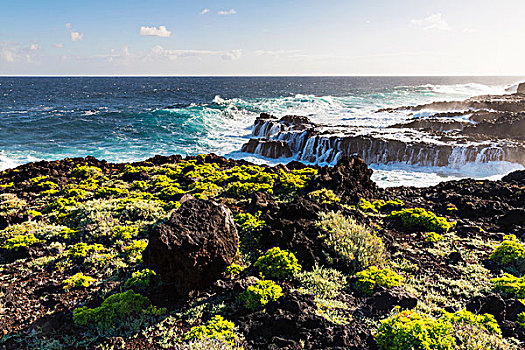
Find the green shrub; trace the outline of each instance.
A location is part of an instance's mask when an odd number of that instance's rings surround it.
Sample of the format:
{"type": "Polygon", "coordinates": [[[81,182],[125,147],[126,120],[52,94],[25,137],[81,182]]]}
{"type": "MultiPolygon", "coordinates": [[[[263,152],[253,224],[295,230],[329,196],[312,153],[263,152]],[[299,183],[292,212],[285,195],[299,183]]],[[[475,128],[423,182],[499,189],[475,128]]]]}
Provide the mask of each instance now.
{"type": "Polygon", "coordinates": [[[434,243],[436,243],[443,240],[443,236],[435,232],[427,232],[425,235],[425,242],[434,243]]]}
{"type": "Polygon", "coordinates": [[[427,316],[425,316],[413,311],[408,310],[400,312],[393,316],[381,321],[380,325],[375,336],[377,344],[379,350],[405,350],[409,349],[420,350],[451,350],[455,349],[456,342],[453,334],[453,325],[447,320],[437,319],[427,316]]]}
{"type": "Polygon", "coordinates": [[[259,241],[261,229],[265,226],[265,222],[262,220],[260,218],[261,213],[259,212],[254,215],[247,213],[242,213],[236,214],[234,218],[235,222],[239,225],[240,230],[239,231],[239,250],[242,254],[246,256],[252,261],[257,255],[258,239],[259,241]]]}
{"type": "Polygon", "coordinates": [[[77,206],[79,203],[73,198],[68,198],[60,197],[49,203],[45,210],[48,213],[54,212],[58,213],[62,213],[66,211],[68,209],[77,206]]]}
{"type": "Polygon", "coordinates": [[[504,265],[513,265],[521,271],[525,270],[524,262],[525,258],[525,248],[522,243],[518,241],[515,235],[508,235],[504,237],[504,241],[499,245],[495,249],[491,254],[489,258],[494,261],[498,262],[504,265]]]}
{"type": "Polygon", "coordinates": [[[135,237],[138,235],[139,231],[137,227],[127,226],[114,226],[112,230],[112,238],[113,238],[117,240],[127,240],[135,237]]]}
{"type": "Polygon", "coordinates": [[[448,232],[451,228],[455,226],[455,223],[448,222],[446,218],[437,216],[433,213],[421,208],[411,208],[407,209],[403,209],[399,211],[393,211],[388,217],[399,219],[402,221],[404,227],[409,228],[414,228],[428,231],[441,232],[448,232]]]}
{"type": "Polygon", "coordinates": [[[236,275],[240,274],[244,269],[242,266],[234,263],[233,263],[226,268],[226,273],[233,276],[236,275]]]}
{"type": "Polygon", "coordinates": [[[365,212],[377,212],[377,210],[375,206],[370,202],[362,198],[361,198],[357,206],[359,209],[365,212]]]}
{"type": "Polygon", "coordinates": [[[126,280],[125,285],[125,289],[134,289],[136,288],[141,289],[153,286],[154,284],[158,282],[158,277],[154,270],[147,269],[136,271],[132,273],[132,277],[126,280]]]}
{"type": "Polygon", "coordinates": [[[127,195],[128,194],[128,190],[127,189],[108,187],[101,187],[95,194],[95,198],[102,198],[119,197],[123,197],[127,195]]]}
{"type": "Polygon", "coordinates": [[[9,193],[5,193],[0,195],[0,214],[5,215],[11,215],[16,213],[23,209],[27,207],[27,201],[20,199],[14,194],[9,193]]]}
{"type": "Polygon", "coordinates": [[[344,274],[339,271],[334,269],[321,267],[316,265],[312,271],[302,272],[296,274],[295,277],[301,284],[303,290],[311,294],[313,294],[317,297],[323,299],[335,298],[340,294],[341,290],[345,288],[346,284],[346,278],[344,274]]]}
{"type": "Polygon", "coordinates": [[[408,310],[400,312],[382,321],[380,326],[375,336],[379,350],[391,349],[396,350],[412,349],[419,350],[432,350],[437,349],[442,350],[463,349],[461,350],[510,349],[509,344],[502,338],[499,326],[492,315],[487,314],[479,315],[463,310],[453,313],[443,312],[442,316],[437,319],[408,310]]]}
{"type": "Polygon", "coordinates": [[[327,190],[329,189],[322,188],[322,189],[310,192],[308,196],[310,199],[322,204],[329,203],[336,203],[341,201],[341,199],[331,190],[327,190]]]}
{"type": "Polygon", "coordinates": [[[249,286],[245,291],[240,294],[239,298],[243,305],[248,308],[253,310],[263,308],[268,302],[276,300],[283,295],[282,292],[282,288],[273,281],[269,280],[260,280],[254,285],[249,286]]]}
{"type": "Polygon", "coordinates": [[[367,295],[371,295],[376,285],[382,286],[386,288],[391,288],[395,287],[400,286],[403,281],[403,277],[399,275],[395,272],[387,268],[379,269],[375,266],[371,266],[365,270],[361,271],[356,274],[357,278],[356,285],[357,288],[367,295]]]}
{"type": "Polygon", "coordinates": [[[306,186],[313,176],[317,175],[318,172],[317,169],[309,168],[303,168],[305,169],[294,170],[287,172],[281,169],[280,168],[278,173],[279,177],[278,179],[284,189],[294,191],[304,188],[306,186]]]}
{"type": "Polygon", "coordinates": [[[518,298],[519,299],[525,299],[525,277],[520,278],[509,274],[504,274],[502,277],[498,278],[491,279],[491,283],[493,284],[495,290],[505,296],[518,298]]]}
{"type": "Polygon", "coordinates": [[[27,210],[25,214],[32,218],[40,217],[44,215],[40,212],[35,210],[27,210]]]}
{"type": "Polygon", "coordinates": [[[254,265],[261,273],[266,278],[279,279],[286,279],[292,277],[293,275],[301,270],[301,266],[293,253],[287,250],[281,250],[278,246],[270,249],[264,254],[258,258],[254,265]]]}
{"type": "Polygon", "coordinates": [[[378,236],[372,234],[368,228],[362,225],[357,224],[355,219],[346,217],[339,213],[330,212],[320,214],[320,221],[316,224],[322,231],[320,236],[323,240],[324,245],[329,249],[347,266],[355,270],[361,269],[373,265],[380,266],[384,263],[384,259],[386,254],[383,242],[378,236]]]}
{"type": "Polygon", "coordinates": [[[237,182],[233,182],[228,185],[225,192],[226,195],[238,198],[246,197],[256,192],[264,192],[268,193],[273,194],[273,184],[257,183],[245,182],[247,183],[237,182]]]}
{"type": "Polygon", "coordinates": [[[215,315],[208,321],[204,324],[199,326],[192,327],[188,333],[184,337],[185,340],[192,340],[208,338],[209,339],[215,339],[227,342],[228,344],[233,345],[238,338],[235,333],[235,325],[233,322],[226,320],[220,315],[215,315]]]}
{"type": "Polygon", "coordinates": [[[83,189],[79,188],[71,188],[64,190],[64,196],[68,198],[79,199],[86,197],[87,193],[87,191],[83,189]]]}
{"type": "Polygon", "coordinates": [[[19,248],[24,247],[30,246],[32,245],[40,242],[40,240],[36,238],[34,234],[30,233],[28,234],[20,234],[8,239],[2,244],[1,243],[0,248],[9,250],[13,250],[18,251],[19,248]]]}
{"type": "Polygon", "coordinates": [[[455,313],[443,312],[443,318],[454,324],[459,323],[464,323],[471,324],[483,329],[492,334],[496,334],[501,335],[501,331],[499,326],[493,315],[489,314],[475,314],[466,310],[461,310],[455,313]]]}
{"type": "Polygon", "coordinates": [[[105,299],[99,307],[93,308],[82,307],[74,309],[73,316],[74,323],[78,326],[97,328],[101,330],[107,330],[115,327],[125,319],[138,314],[160,315],[164,311],[151,305],[151,302],[145,297],[132,291],[126,291],[126,292],[114,294],[105,299]]]}
{"type": "Polygon", "coordinates": [[[141,260],[142,258],[142,253],[146,248],[148,244],[148,240],[135,240],[130,242],[130,244],[123,248],[123,252],[127,259],[132,262],[137,262],[141,260]]]}
{"type": "Polygon", "coordinates": [[[131,187],[132,189],[137,190],[146,190],[144,189],[148,188],[148,184],[146,182],[142,181],[134,181],[131,187]]]}
{"type": "Polygon", "coordinates": [[[71,177],[75,178],[86,179],[93,177],[98,177],[103,175],[102,171],[100,168],[86,165],[85,166],[77,165],[71,172],[71,177]]]}
{"type": "Polygon", "coordinates": [[[516,323],[517,323],[519,327],[525,328],[525,312],[521,312],[523,313],[518,314],[516,323]]]}
{"type": "Polygon", "coordinates": [[[158,195],[159,197],[160,198],[164,200],[168,200],[174,196],[175,195],[179,194],[183,194],[186,192],[181,189],[173,185],[169,185],[171,186],[164,187],[160,192],[158,195]]]}
{"type": "Polygon", "coordinates": [[[398,199],[393,199],[395,200],[386,200],[388,201],[380,200],[374,201],[373,205],[376,209],[380,211],[385,212],[391,211],[395,209],[399,209],[404,208],[405,204],[402,200],[398,199]]]}
{"type": "Polygon", "coordinates": [[[51,181],[44,181],[46,182],[42,182],[37,185],[38,187],[43,189],[46,190],[50,190],[55,189],[59,187],[59,185],[51,181]]]}
{"type": "Polygon", "coordinates": [[[80,272],[76,274],[63,281],[62,284],[64,284],[63,289],[67,289],[79,287],[88,287],[92,284],[91,283],[96,281],[96,279],[89,276],[82,275],[84,274],[80,272]]]}
{"type": "Polygon", "coordinates": [[[86,257],[87,257],[88,253],[100,251],[104,249],[104,247],[103,246],[99,244],[95,244],[89,245],[85,243],[77,243],[68,249],[67,254],[68,257],[72,259],[82,259],[86,257]]]}

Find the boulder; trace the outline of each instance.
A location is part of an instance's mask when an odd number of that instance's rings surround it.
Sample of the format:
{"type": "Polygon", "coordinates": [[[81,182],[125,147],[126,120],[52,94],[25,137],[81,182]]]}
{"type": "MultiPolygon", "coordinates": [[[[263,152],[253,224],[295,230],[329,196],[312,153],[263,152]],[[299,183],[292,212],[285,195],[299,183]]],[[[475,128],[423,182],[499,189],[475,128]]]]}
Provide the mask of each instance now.
{"type": "Polygon", "coordinates": [[[479,314],[487,313],[493,315],[497,321],[501,321],[506,319],[505,309],[506,307],[505,302],[499,294],[490,294],[486,296],[477,296],[469,301],[466,307],[467,310],[474,313],[479,314]]]}
{"type": "Polygon", "coordinates": [[[367,303],[377,312],[390,312],[395,306],[399,306],[403,309],[414,309],[417,305],[417,298],[411,294],[403,290],[398,288],[390,289],[386,289],[382,287],[377,287],[373,295],[368,298],[367,303]]]}
{"type": "Polygon", "coordinates": [[[370,179],[373,172],[361,158],[357,156],[342,156],[334,167],[324,167],[319,170],[318,177],[312,181],[310,186],[312,191],[323,188],[331,189],[340,196],[354,202],[358,202],[360,198],[373,198],[377,193],[378,189],[376,184],[370,179]]]}
{"type": "Polygon", "coordinates": [[[519,94],[524,94],[525,96],[525,83],[521,83],[518,85],[517,92],[519,94]]]}
{"type": "Polygon", "coordinates": [[[215,202],[192,198],[185,201],[177,211],[172,215],[168,221],[152,228],[149,235],[149,243],[143,254],[144,262],[154,270],[159,273],[163,281],[172,287],[174,294],[178,297],[184,297],[194,291],[202,290],[213,284],[222,274],[227,266],[231,264],[238,248],[239,240],[232,213],[226,206],[215,202]]]}

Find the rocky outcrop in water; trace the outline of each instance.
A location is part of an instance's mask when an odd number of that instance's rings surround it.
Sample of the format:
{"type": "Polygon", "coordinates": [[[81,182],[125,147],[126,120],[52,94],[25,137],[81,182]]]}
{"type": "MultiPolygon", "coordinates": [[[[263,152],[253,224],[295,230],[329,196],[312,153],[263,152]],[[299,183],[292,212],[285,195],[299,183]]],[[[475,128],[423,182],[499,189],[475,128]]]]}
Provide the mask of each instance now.
{"type": "Polygon", "coordinates": [[[193,198],[185,201],[166,223],[160,224],[154,227],[149,236],[149,243],[143,255],[144,262],[160,274],[164,282],[170,285],[171,289],[176,296],[182,297],[195,290],[202,290],[208,287],[219,278],[236,255],[239,241],[232,213],[226,206],[213,202],[193,198]]]}
{"type": "Polygon", "coordinates": [[[393,125],[387,128],[369,128],[342,126],[327,126],[314,123],[304,116],[285,116],[279,119],[263,112],[255,121],[252,132],[252,139],[242,147],[242,151],[272,158],[293,157],[300,161],[316,163],[335,163],[342,155],[358,155],[368,163],[385,164],[397,162],[423,166],[460,166],[470,162],[506,161],[525,165],[525,95],[520,93],[497,96],[480,96],[463,101],[439,102],[418,106],[404,107],[381,111],[395,113],[401,110],[421,111],[426,110],[440,111],[429,117],[417,117],[405,123],[393,125]]]}

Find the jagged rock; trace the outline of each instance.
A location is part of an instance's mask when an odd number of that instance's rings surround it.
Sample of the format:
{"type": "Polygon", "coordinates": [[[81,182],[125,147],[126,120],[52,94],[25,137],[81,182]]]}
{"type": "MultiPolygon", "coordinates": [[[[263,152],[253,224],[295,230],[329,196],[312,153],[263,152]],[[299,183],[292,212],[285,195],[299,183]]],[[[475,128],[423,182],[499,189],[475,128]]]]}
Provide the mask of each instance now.
{"type": "Polygon", "coordinates": [[[487,313],[493,315],[497,321],[501,321],[506,318],[505,307],[506,307],[505,302],[502,297],[498,294],[490,294],[486,296],[477,296],[470,300],[465,308],[469,311],[479,314],[487,313]]]}
{"type": "Polygon", "coordinates": [[[241,151],[249,153],[262,155],[266,157],[275,159],[280,158],[288,158],[292,156],[292,152],[288,143],[284,141],[265,139],[250,139],[247,143],[242,146],[241,151]]]}
{"type": "Polygon", "coordinates": [[[275,302],[270,303],[262,310],[243,316],[237,322],[249,345],[256,349],[300,349],[300,341],[304,342],[304,349],[345,349],[349,350],[368,349],[377,349],[371,333],[364,325],[356,322],[346,326],[342,326],[331,324],[323,318],[315,314],[316,306],[312,296],[293,292],[285,295],[275,302]]]}
{"type": "Polygon", "coordinates": [[[201,290],[209,286],[221,276],[225,269],[232,261],[237,251],[239,241],[237,232],[231,211],[224,205],[213,202],[193,198],[186,200],[167,222],[156,226],[150,231],[149,243],[143,254],[143,258],[145,263],[159,273],[163,281],[172,286],[175,295],[183,297],[193,291],[201,290]]]}
{"type": "Polygon", "coordinates": [[[510,173],[502,178],[503,183],[504,182],[511,183],[513,182],[521,186],[525,186],[525,170],[519,170],[510,173]]]}
{"type": "Polygon", "coordinates": [[[505,300],[505,304],[506,308],[505,307],[506,316],[505,314],[506,319],[512,321],[516,321],[517,317],[520,313],[525,312],[525,306],[520,300],[516,299],[507,299],[509,300],[505,300]]]}
{"type": "Polygon", "coordinates": [[[343,156],[338,161],[336,165],[332,168],[325,167],[320,170],[317,178],[309,185],[313,189],[319,189],[324,188],[331,189],[339,195],[356,203],[361,198],[371,198],[377,193],[377,185],[371,179],[372,171],[361,158],[354,156],[347,157],[343,156]]]}
{"type": "Polygon", "coordinates": [[[270,249],[278,244],[282,249],[288,249],[292,250],[303,267],[307,268],[316,264],[327,265],[326,257],[323,251],[323,246],[317,229],[315,223],[318,218],[318,214],[322,211],[319,205],[303,198],[297,198],[289,203],[283,203],[279,206],[274,205],[270,206],[268,211],[263,213],[261,217],[267,224],[262,228],[260,237],[258,242],[262,250],[270,249]]]}
{"type": "Polygon", "coordinates": [[[417,298],[411,294],[403,290],[398,288],[390,289],[386,289],[382,287],[377,287],[374,292],[374,294],[367,299],[367,304],[371,305],[372,309],[378,312],[384,313],[385,312],[390,312],[395,306],[399,306],[403,309],[414,309],[417,305],[417,298]]]}

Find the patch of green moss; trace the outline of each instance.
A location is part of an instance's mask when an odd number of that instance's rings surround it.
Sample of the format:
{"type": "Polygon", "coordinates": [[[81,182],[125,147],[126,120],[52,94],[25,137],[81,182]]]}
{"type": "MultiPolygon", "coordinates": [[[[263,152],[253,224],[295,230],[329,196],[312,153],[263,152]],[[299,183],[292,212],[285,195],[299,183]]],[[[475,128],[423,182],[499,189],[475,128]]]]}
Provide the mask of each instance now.
{"type": "Polygon", "coordinates": [[[444,239],[443,236],[435,232],[428,232],[426,233],[425,234],[425,242],[432,243],[436,243],[443,240],[444,239]]]}
{"type": "Polygon", "coordinates": [[[95,198],[104,198],[119,197],[123,197],[127,195],[129,190],[120,188],[112,187],[101,187],[95,194],[95,198]]]}

